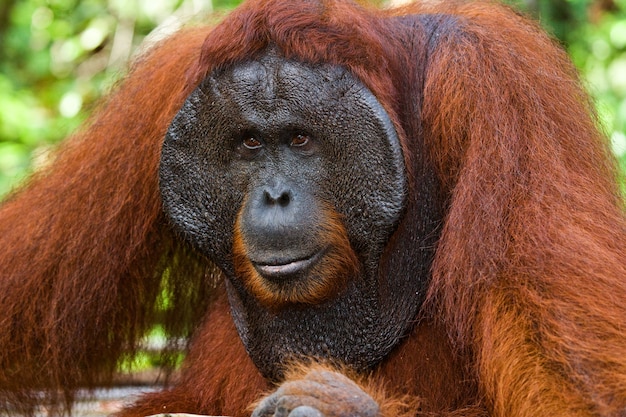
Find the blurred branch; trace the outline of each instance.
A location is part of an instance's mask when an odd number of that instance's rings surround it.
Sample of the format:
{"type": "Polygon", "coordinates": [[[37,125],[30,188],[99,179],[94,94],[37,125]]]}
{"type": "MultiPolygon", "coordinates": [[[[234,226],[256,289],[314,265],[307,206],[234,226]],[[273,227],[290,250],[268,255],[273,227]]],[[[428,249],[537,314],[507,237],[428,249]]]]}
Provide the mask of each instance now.
{"type": "MultiPolygon", "coordinates": [[[[0,40],[5,40],[5,34],[9,27],[9,22],[12,10],[17,0],[4,0],[0,5],[0,40]]],[[[0,44],[0,59],[5,55],[5,50],[6,46],[0,44]]]]}
{"type": "Polygon", "coordinates": [[[127,62],[131,54],[133,46],[133,39],[135,31],[135,20],[129,17],[119,20],[114,34],[113,43],[110,54],[108,68],[118,68],[127,62]]]}

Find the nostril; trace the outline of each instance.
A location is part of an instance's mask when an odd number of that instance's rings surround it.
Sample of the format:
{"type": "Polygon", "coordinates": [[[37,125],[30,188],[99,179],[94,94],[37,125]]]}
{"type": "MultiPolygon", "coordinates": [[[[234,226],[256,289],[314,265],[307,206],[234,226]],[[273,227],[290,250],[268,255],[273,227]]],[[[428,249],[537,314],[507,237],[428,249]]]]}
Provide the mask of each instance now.
{"type": "Polygon", "coordinates": [[[278,204],[282,207],[283,207],[287,206],[290,202],[290,196],[288,192],[283,192],[280,196],[278,200],[278,204]]]}
{"type": "Polygon", "coordinates": [[[282,207],[288,206],[291,200],[291,196],[289,191],[285,191],[273,193],[271,190],[264,190],[263,196],[265,204],[270,206],[274,205],[278,205],[282,207]]]}

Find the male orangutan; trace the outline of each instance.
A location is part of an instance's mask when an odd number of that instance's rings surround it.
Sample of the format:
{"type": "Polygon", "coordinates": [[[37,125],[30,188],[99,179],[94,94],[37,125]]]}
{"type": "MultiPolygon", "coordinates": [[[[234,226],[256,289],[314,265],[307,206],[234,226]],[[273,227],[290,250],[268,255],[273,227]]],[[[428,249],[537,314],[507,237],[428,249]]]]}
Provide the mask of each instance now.
{"type": "Polygon", "coordinates": [[[0,403],[5,412],[33,413],[38,402],[61,414],[71,405],[75,389],[109,383],[120,360],[138,350],[138,341],[155,322],[162,322],[173,339],[190,335],[188,352],[179,378],[163,391],[145,395],[118,415],[136,417],[168,412],[237,416],[597,416],[626,416],[626,222],[614,167],[591,106],[566,56],[534,25],[506,8],[491,4],[438,2],[380,11],[345,0],[306,1],[258,0],[246,3],[214,28],[195,27],[178,33],[141,56],[128,77],[78,133],[61,148],[50,165],[4,202],[0,211],[0,403]]]}

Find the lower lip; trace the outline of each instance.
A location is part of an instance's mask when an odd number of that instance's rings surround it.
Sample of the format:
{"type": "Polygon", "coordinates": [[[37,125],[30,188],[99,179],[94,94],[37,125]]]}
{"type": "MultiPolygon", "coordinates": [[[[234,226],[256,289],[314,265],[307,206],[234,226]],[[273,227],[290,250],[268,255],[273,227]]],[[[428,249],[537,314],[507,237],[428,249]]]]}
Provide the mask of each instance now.
{"type": "Polygon", "coordinates": [[[306,259],[291,262],[279,265],[271,265],[255,264],[255,267],[262,276],[269,278],[287,278],[307,269],[316,262],[320,255],[319,251],[318,253],[306,259]]]}

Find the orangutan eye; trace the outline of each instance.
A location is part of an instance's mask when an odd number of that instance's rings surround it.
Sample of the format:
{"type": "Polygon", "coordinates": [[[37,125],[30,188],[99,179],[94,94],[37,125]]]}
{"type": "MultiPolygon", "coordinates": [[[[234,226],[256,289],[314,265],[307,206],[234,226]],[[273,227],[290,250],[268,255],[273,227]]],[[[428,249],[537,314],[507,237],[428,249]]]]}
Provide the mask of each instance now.
{"type": "Polygon", "coordinates": [[[309,136],[302,134],[297,134],[292,137],[290,144],[290,146],[297,147],[302,147],[306,146],[309,142],[310,140],[309,136]]]}
{"type": "Polygon", "coordinates": [[[258,139],[253,136],[248,136],[244,138],[242,142],[244,147],[247,149],[251,150],[255,150],[261,148],[263,145],[258,139]]]}

